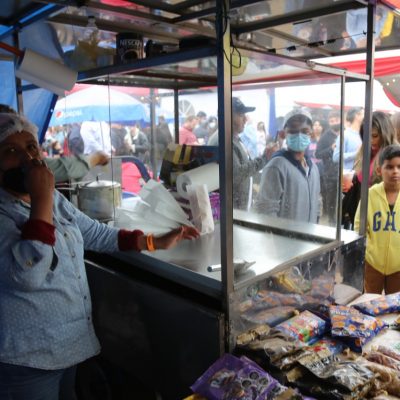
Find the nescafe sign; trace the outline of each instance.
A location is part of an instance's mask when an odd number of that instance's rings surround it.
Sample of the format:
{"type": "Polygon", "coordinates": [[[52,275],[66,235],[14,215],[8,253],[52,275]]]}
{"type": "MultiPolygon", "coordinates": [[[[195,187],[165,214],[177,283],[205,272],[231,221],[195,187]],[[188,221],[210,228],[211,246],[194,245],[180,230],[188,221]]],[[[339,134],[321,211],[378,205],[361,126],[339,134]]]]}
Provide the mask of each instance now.
{"type": "Polygon", "coordinates": [[[127,63],[133,60],[143,58],[143,39],[141,35],[135,33],[127,32],[125,33],[118,33],[116,36],[117,62],[122,63],[127,63]]]}

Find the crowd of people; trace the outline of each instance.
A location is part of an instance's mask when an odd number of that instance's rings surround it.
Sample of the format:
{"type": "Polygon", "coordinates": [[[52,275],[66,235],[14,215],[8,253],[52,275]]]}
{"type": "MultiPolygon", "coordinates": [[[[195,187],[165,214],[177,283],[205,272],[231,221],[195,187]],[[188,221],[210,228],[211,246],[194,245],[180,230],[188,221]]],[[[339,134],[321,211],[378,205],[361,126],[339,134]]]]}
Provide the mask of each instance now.
{"type": "MultiPolygon", "coordinates": [[[[141,127],[140,123],[135,123],[128,125],[124,125],[121,123],[108,123],[104,121],[86,121],[79,123],[75,123],[62,126],[49,127],[46,133],[44,142],[42,144],[42,150],[46,156],[54,158],[71,155],[88,155],[101,150],[111,156],[127,156],[131,155],[138,158],[146,164],[150,164],[150,152],[151,148],[150,127],[141,127]]],[[[155,143],[157,151],[156,157],[161,157],[165,149],[173,140],[169,125],[163,116],[159,116],[155,132],[155,143]]]]}

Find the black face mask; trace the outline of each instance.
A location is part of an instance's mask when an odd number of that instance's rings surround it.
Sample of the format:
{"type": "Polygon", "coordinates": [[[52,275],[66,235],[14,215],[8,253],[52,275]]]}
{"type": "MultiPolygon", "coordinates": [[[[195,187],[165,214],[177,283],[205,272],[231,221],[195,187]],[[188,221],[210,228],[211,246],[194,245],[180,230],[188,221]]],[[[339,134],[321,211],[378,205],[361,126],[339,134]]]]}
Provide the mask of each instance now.
{"type": "Polygon", "coordinates": [[[338,132],[340,129],[340,124],[333,124],[335,125],[330,125],[330,127],[333,131],[338,132]]]}
{"type": "Polygon", "coordinates": [[[7,170],[3,172],[3,187],[14,191],[18,193],[24,194],[28,193],[25,184],[25,176],[23,168],[19,167],[15,167],[17,168],[12,168],[7,170]]]}

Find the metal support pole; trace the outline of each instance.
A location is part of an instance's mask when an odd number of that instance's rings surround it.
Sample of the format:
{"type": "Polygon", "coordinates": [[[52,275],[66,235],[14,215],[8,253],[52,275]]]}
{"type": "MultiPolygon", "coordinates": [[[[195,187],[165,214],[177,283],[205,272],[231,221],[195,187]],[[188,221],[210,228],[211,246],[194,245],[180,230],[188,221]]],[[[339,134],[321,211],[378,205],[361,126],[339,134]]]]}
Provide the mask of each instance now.
{"type": "Polygon", "coordinates": [[[221,275],[222,283],[223,307],[226,318],[226,351],[232,350],[234,345],[234,340],[230,337],[231,327],[230,321],[233,290],[234,286],[233,255],[233,178],[232,151],[232,138],[231,115],[232,80],[231,79],[230,23],[228,17],[230,0],[222,0],[217,3],[216,25],[217,37],[217,46],[218,50],[217,57],[218,97],[218,124],[219,146],[219,167],[221,220],[221,260],[222,268],[221,275]]]}
{"type": "Polygon", "coordinates": [[[179,98],[178,90],[176,88],[174,91],[174,115],[175,131],[174,133],[175,143],[179,143],[179,98]]]}
{"type": "Polygon", "coordinates": [[[150,88],[150,137],[151,143],[150,154],[151,164],[153,172],[153,176],[155,180],[157,180],[158,174],[158,167],[156,157],[156,137],[155,139],[156,131],[156,118],[155,107],[156,109],[154,88],[150,88]]]}
{"type": "MultiPolygon", "coordinates": [[[[21,79],[15,76],[16,95],[17,103],[17,107],[18,111],[20,114],[24,114],[23,101],[23,96],[22,83],[21,79]]],[[[17,31],[16,30],[13,34],[13,43],[15,47],[15,48],[19,48],[19,36],[17,31]]],[[[15,65],[18,61],[17,56],[15,56],[14,59],[14,63],[15,65]]]]}
{"type": "Polygon", "coordinates": [[[368,4],[368,14],[367,19],[368,23],[367,34],[367,45],[366,52],[367,56],[366,63],[366,72],[369,76],[369,79],[366,83],[365,112],[363,127],[363,156],[362,169],[363,179],[361,185],[360,221],[359,234],[364,235],[366,231],[367,214],[368,204],[369,175],[370,165],[371,130],[372,120],[373,94],[374,70],[374,62],[375,42],[374,38],[376,9],[376,4],[368,4]]]}
{"type": "Polygon", "coordinates": [[[341,78],[341,91],[340,114],[340,123],[341,121],[340,128],[340,155],[338,173],[338,183],[337,214],[337,226],[336,239],[339,240],[341,239],[342,201],[342,197],[343,167],[344,135],[344,123],[345,115],[344,111],[345,101],[345,78],[343,75],[341,78]]]}

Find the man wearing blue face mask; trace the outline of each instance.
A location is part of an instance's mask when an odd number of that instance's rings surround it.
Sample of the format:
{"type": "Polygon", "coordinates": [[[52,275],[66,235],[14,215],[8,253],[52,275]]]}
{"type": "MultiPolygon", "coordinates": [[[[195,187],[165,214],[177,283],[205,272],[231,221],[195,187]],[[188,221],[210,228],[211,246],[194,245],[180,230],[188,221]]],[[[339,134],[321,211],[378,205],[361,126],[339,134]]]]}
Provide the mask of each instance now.
{"type": "Polygon", "coordinates": [[[312,121],[311,115],[306,111],[300,110],[293,110],[284,119],[284,128],[286,135],[287,150],[283,149],[275,153],[270,161],[263,170],[259,192],[255,205],[257,212],[277,217],[300,221],[317,223],[320,215],[320,179],[318,169],[311,159],[305,156],[305,151],[311,142],[312,121]]]}

